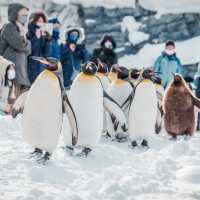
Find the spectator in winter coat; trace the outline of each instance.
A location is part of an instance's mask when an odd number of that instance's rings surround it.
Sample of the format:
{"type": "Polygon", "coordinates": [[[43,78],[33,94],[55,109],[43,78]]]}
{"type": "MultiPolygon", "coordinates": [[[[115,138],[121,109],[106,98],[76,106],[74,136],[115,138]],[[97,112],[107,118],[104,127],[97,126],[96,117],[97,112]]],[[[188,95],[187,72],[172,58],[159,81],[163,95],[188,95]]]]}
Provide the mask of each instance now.
{"type": "Polygon", "coordinates": [[[167,86],[173,78],[173,73],[178,73],[182,74],[182,66],[180,61],[179,58],[177,58],[175,51],[175,43],[172,41],[168,41],[165,46],[165,48],[164,52],[162,52],[161,56],[159,56],[154,65],[154,69],[155,71],[160,73],[159,76],[162,80],[162,83],[165,89],[167,86]]]}
{"type": "Polygon", "coordinates": [[[40,12],[36,13],[34,13],[28,27],[28,35],[27,33],[28,38],[31,42],[32,49],[32,52],[28,59],[28,71],[29,77],[31,84],[32,84],[39,74],[43,71],[44,67],[43,65],[36,61],[31,58],[31,56],[34,56],[47,57],[51,56],[51,37],[49,33],[45,30],[45,24],[47,23],[47,19],[44,13],[40,12]]]}
{"type": "Polygon", "coordinates": [[[100,48],[94,49],[92,59],[96,64],[97,62],[97,58],[98,58],[104,63],[106,63],[110,71],[112,65],[117,64],[118,60],[118,58],[115,52],[114,51],[116,47],[116,44],[112,36],[105,35],[102,40],[100,44],[100,48]]]}
{"type": "Polygon", "coordinates": [[[47,22],[53,24],[52,40],[51,47],[52,48],[51,53],[51,57],[53,57],[59,59],[60,59],[60,46],[59,42],[60,36],[60,27],[61,25],[58,19],[56,18],[52,18],[54,19],[51,19],[47,22]]]}
{"type": "Polygon", "coordinates": [[[9,23],[4,25],[1,31],[0,36],[0,55],[14,63],[16,67],[16,76],[15,80],[16,84],[16,95],[18,96],[22,91],[23,90],[30,86],[30,83],[28,78],[27,67],[27,57],[31,52],[31,46],[30,42],[26,37],[26,30],[25,25],[27,21],[28,17],[28,8],[27,8],[21,4],[17,3],[14,3],[9,5],[8,10],[8,15],[9,23]]]}
{"type": "Polygon", "coordinates": [[[67,89],[71,84],[76,75],[80,72],[81,68],[81,64],[86,62],[90,59],[90,55],[84,44],[82,42],[84,38],[84,33],[83,29],[79,28],[70,28],[66,33],[66,44],[62,44],[61,47],[61,62],[63,70],[64,84],[64,85],[67,89]]]}

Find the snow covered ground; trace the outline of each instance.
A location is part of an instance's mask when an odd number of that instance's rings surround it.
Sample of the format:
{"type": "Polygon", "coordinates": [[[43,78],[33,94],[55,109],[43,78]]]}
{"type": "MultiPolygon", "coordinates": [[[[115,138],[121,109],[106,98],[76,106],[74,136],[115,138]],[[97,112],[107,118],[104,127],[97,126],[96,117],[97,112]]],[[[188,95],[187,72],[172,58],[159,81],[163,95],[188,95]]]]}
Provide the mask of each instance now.
{"type": "Polygon", "coordinates": [[[62,140],[54,154],[52,159],[47,166],[43,166],[39,165],[34,161],[28,158],[29,154],[32,150],[24,141],[22,137],[20,122],[20,117],[15,120],[8,116],[0,116],[0,200],[102,200],[166,200],[170,199],[177,200],[200,200],[200,136],[198,132],[192,139],[187,141],[182,138],[178,142],[171,141],[165,136],[152,136],[151,144],[151,149],[145,151],[140,149],[132,150],[128,148],[128,143],[116,143],[102,138],[94,152],[87,158],[72,157],[62,149],[62,140]]]}

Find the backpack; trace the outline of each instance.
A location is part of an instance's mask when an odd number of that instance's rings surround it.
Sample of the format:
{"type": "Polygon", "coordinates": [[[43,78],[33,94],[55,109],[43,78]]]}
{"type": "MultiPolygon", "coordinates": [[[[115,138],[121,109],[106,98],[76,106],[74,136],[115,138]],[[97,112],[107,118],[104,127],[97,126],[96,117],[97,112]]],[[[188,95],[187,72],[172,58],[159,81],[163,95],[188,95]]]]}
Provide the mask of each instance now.
{"type": "Polygon", "coordinates": [[[4,53],[9,45],[7,43],[3,38],[3,33],[7,25],[8,24],[4,24],[2,28],[0,30],[0,56],[3,56],[4,54],[4,53]]]}

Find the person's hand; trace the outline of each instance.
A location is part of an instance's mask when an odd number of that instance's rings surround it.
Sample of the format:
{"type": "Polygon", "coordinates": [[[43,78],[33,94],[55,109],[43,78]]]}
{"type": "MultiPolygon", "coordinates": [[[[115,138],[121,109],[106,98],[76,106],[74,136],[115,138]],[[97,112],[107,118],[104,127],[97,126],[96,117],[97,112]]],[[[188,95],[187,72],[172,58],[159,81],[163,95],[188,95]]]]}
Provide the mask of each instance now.
{"type": "Polygon", "coordinates": [[[48,31],[44,31],[43,36],[47,39],[45,40],[50,41],[52,39],[50,33],[48,31]]]}
{"type": "Polygon", "coordinates": [[[74,52],[76,48],[76,45],[72,43],[72,44],[69,45],[69,49],[70,48],[72,52],[74,52]]]}
{"type": "Polygon", "coordinates": [[[20,23],[18,22],[16,22],[17,25],[19,29],[20,33],[20,35],[24,37],[25,39],[26,37],[26,35],[28,31],[27,28],[20,23]]]}
{"type": "Polygon", "coordinates": [[[42,34],[41,35],[41,30],[40,29],[36,29],[36,30],[35,34],[38,39],[40,39],[42,34]]]}

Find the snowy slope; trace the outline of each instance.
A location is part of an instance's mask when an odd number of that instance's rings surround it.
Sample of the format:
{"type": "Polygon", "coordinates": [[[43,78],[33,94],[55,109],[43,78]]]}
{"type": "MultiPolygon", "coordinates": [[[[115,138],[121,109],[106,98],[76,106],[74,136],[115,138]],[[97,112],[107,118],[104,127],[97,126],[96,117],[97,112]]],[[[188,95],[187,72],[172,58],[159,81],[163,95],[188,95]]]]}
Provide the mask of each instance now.
{"type": "Polygon", "coordinates": [[[163,14],[174,13],[179,13],[188,12],[186,13],[193,12],[200,12],[200,1],[198,0],[139,0],[140,3],[144,8],[152,10],[157,11],[159,15],[163,14]]]}
{"type": "MultiPolygon", "coordinates": [[[[164,49],[165,44],[156,44],[152,45],[150,44],[146,44],[139,52],[138,54],[134,55],[127,55],[121,58],[120,57],[119,63],[124,65],[128,67],[138,67],[140,68],[153,66],[154,62],[164,49]]],[[[199,62],[200,62],[200,46],[197,44],[200,44],[200,36],[181,42],[176,42],[176,49],[177,55],[180,59],[183,65],[184,64],[193,64],[199,62]]]]}
{"type": "Polygon", "coordinates": [[[115,0],[52,0],[57,3],[64,4],[72,3],[81,4],[86,7],[94,7],[103,6],[107,8],[122,7],[120,8],[124,7],[128,7],[130,6],[134,7],[135,1],[136,0],[125,0],[121,1],[115,0]]]}
{"type": "Polygon", "coordinates": [[[144,200],[148,199],[157,200],[168,200],[169,198],[175,200],[200,200],[200,138],[199,133],[189,141],[181,139],[177,142],[170,141],[164,136],[153,136],[151,143],[151,149],[147,151],[137,150],[132,150],[128,148],[128,143],[118,144],[102,139],[93,153],[87,159],[83,158],[72,157],[61,148],[62,143],[60,143],[50,162],[47,166],[41,166],[28,158],[28,155],[31,150],[29,146],[23,141],[20,125],[20,118],[13,120],[9,117],[5,117],[0,116],[0,165],[1,169],[0,176],[0,200],[103,200],[144,200]]]}

